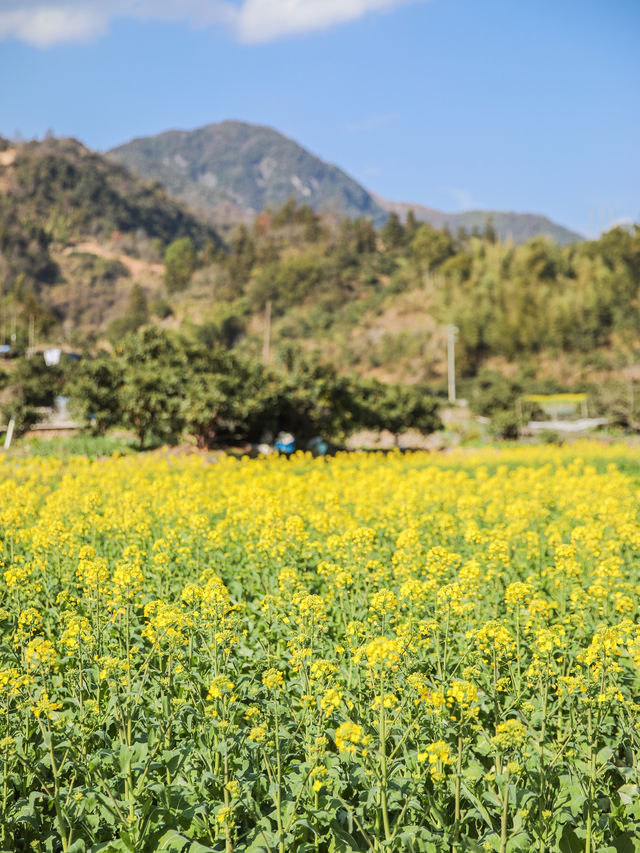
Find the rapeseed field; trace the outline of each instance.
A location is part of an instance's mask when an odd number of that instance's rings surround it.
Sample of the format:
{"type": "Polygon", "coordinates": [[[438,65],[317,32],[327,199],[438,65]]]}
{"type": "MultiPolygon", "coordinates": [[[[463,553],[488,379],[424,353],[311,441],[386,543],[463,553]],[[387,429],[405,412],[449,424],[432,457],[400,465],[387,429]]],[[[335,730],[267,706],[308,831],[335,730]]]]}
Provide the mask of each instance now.
{"type": "Polygon", "coordinates": [[[0,586],[0,851],[82,851],[319,853],[361,851],[640,851],[640,623],[640,466],[629,448],[586,445],[466,451],[442,455],[345,455],[326,461],[302,456],[257,460],[133,457],[99,460],[0,459],[0,530],[3,550],[0,586]]]}

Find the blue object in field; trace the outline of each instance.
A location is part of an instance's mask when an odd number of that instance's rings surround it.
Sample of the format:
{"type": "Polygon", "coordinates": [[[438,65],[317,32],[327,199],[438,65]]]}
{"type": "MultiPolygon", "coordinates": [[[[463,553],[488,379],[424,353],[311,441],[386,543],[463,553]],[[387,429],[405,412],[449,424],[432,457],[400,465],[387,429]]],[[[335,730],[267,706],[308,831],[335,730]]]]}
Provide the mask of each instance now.
{"type": "Polygon", "coordinates": [[[296,448],[295,438],[290,433],[280,433],[277,437],[274,445],[276,450],[287,455],[292,454],[296,448]]]}
{"type": "Polygon", "coordinates": [[[329,449],[328,442],[320,436],[316,436],[309,441],[306,448],[315,456],[322,456],[326,455],[329,449]]]}

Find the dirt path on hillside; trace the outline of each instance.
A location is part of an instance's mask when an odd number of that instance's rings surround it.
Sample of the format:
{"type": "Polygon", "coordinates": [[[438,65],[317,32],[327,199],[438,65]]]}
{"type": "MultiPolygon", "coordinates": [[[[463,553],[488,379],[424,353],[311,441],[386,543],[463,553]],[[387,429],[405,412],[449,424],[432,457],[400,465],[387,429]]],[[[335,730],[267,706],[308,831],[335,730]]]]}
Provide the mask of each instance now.
{"type": "Polygon", "coordinates": [[[152,263],[120,253],[114,250],[92,241],[86,241],[68,249],[67,253],[76,252],[84,252],[92,254],[105,259],[114,259],[120,261],[127,269],[132,277],[136,278],[146,274],[156,276],[162,276],[164,269],[163,264],[159,263],[152,263]]]}

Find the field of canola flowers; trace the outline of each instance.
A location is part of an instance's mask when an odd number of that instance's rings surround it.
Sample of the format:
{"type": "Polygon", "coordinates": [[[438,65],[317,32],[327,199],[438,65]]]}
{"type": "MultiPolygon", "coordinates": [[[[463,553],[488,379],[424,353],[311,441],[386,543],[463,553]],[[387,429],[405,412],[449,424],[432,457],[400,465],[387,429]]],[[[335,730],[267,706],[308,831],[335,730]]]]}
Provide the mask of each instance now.
{"type": "Polygon", "coordinates": [[[533,448],[426,456],[344,456],[328,461],[306,458],[205,462],[199,458],[128,457],[106,460],[0,459],[0,530],[3,548],[0,596],[0,851],[185,851],[301,851],[640,851],[639,745],[640,653],[638,598],[640,567],[640,466],[632,450],[584,445],[572,449],[533,448]]]}

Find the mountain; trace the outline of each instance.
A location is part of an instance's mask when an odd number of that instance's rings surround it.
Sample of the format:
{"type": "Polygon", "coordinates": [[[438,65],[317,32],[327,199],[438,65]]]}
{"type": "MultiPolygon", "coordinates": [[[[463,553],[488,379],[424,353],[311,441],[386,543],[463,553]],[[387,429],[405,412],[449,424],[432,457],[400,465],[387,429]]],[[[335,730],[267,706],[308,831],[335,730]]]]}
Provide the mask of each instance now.
{"type": "Polygon", "coordinates": [[[409,209],[413,209],[417,218],[440,229],[447,225],[454,233],[462,226],[471,231],[475,226],[482,230],[490,216],[498,236],[519,243],[544,234],[562,245],[582,239],[580,235],[552,222],[544,216],[528,214],[476,211],[452,214],[417,205],[387,201],[375,196],[340,169],[323,161],[290,139],[270,128],[233,121],[225,121],[190,131],[171,130],[155,136],[136,139],[111,150],[110,155],[144,178],[160,181],[169,192],[220,225],[232,222],[250,222],[267,207],[280,207],[290,198],[315,210],[352,218],[367,217],[379,226],[393,210],[404,219],[409,209]]]}
{"type": "Polygon", "coordinates": [[[249,220],[269,206],[282,206],[290,197],[320,212],[335,213],[352,218],[367,217],[380,225],[386,218],[386,213],[366,190],[340,169],[321,160],[296,143],[270,128],[233,121],[227,121],[191,131],[172,130],[155,136],[137,139],[111,150],[110,155],[144,178],[159,180],[171,194],[198,210],[211,214],[216,222],[231,218],[249,220]]]}
{"type": "Polygon", "coordinates": [[[454,235],[462,227],[470,234],[474,229],[484,230],[489,220],[501,241],[511,240],[518,245],[536,236],[545,236],[563,246],[584,239],[581,235],[553,222],[545,216],[540,215],[509,212],[475,210],[456,213],[447,213],[416,204],[388,201],[374,196],[378,204],[388,213],[394,212],[404,221],[410,209],[418,221],[427,223],[435,228],[441,229],[447,227],[454,235]]]}

